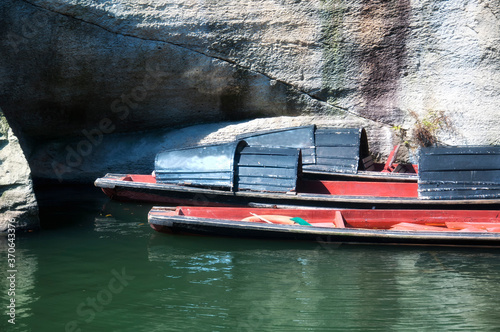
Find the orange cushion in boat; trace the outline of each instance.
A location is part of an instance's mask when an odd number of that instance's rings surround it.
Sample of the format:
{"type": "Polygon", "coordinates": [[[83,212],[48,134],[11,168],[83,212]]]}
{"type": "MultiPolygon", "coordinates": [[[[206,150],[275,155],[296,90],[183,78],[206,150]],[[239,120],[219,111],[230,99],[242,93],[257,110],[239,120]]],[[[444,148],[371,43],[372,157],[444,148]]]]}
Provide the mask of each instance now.
{"type": "Polygon", "coordinates": [[[261,219],[262,217],[263,218],[273,223],[278,224],[287,224],[292,225],[296,223],[290,219],[294,217],[279,215],[259,215],[261,218],[257,216],[252,216],[242,219],[242,221],[257,222],[266,222],[261,219]]]}

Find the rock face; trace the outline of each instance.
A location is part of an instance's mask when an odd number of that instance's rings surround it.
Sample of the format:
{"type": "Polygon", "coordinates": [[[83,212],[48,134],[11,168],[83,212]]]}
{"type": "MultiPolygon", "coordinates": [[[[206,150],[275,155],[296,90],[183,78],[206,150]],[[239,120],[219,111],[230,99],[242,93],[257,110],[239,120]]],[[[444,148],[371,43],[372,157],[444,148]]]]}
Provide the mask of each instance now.
{"type": "Polygon", "coordinates": [[[500,119],[497,115],[500,104],[500,29],[500,6],[494,2],[478,0],[421,0],[417,1],[355,0],[205,0],[102,0],[5,0],[0,3],[0,55],[1,59],[0,104],[9,120],[18,126],[30,141],[42,144],[31,146],[36,153],[36,164],[49,168],[35,170],[41,174],[56,173],[69,175],[68,167],[74,170],[106,146],[106,138],[114,134],[265,117],[296,116],[362,123],[373,134],[372,151],[385,155],[395,143],[406,140],[412,149],[419,145],[422,131],[443,144],[500,144],[500,119]],[[76,151],[80,158],[68,159],[69,149],[76,151]],[[43,157],[39,151],[49,151],[43,157]]]}
{"type": "Polygon", "coordinates": [[[0,232],[5,232],[9,223],[15,224],[16,230],[34,229],[39,227],[37,202],[33,190],[29,166],[17,138],[10,127],[0,108],[0,208],[0,232]]]}

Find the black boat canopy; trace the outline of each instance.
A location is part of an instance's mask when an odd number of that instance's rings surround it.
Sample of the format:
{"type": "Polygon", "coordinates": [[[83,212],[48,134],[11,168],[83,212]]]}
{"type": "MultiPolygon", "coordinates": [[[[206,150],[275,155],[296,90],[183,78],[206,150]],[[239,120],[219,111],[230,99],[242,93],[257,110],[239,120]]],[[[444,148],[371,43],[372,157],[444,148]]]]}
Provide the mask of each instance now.
{"type": "Polygon", "coordinates": [[[301,170],[301,156],[300,149],[292,148],[281,148],[249,147],[246,141],[241,140],[236,142],[214,145],[205,145],[181,149],[164,151],[157,154],[155,162],[156,183],[188,185],[220,188],[239,191],[246,190],[280,192],[296,191],[297,179],[301,170]]]}
{"type": "Polygon", "coordinates": [[[315,137],[315,125],[311,125],[309,126],[305,126],[263,131],[243,134],[237,136],[237,139],[243,139],[251,146],[286,148],[297,148],[301,149],[302,155],[302,166],[316,164],[315,137]]]}
{"type": "Polygon", "coordinates": [[[359,168],[360,162],[365,157],[369,156],[368,145],[366,133],[363,128],[318,128],[314,125],[311,125],[250,133],[237,136],[238,139],[244,139],[251,146],[290,148],[299,148],[302,152],[302,163],[304,171],[320,171],[338,173],[356,174],[359,168]]]}
{"type": "Polygon", "coordinates": [[[155,160],[155,169],[156,179],[158,183],[167,183],[176,184],[233,188],[234,182],[234,164],[237,151],[242,149],[247,144],[243,141],[233,142],[234,143],[215,145],[206,145],[180,149],[169,150],[158,153],[155,160]]]}
{"type": "Polygon", "coordinates": [[[434,147],[422,148],[419,155],[419,180],[418,187],[419,197],[423,199],[465,199],[500,198],[500,146],[467,146],[465,147],[434,147]]]}

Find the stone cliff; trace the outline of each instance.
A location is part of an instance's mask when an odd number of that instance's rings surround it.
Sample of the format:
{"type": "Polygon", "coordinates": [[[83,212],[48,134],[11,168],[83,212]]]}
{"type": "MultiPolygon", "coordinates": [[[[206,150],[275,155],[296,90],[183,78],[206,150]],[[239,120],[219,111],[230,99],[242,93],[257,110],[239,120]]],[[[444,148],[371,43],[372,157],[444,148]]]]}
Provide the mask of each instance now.
{"type": "Polygon", "coordinates": [[[175,1],[7,0],[2,2],[2,70],[2,106],[9,119],[21,125],[24,134],[32,137],[53,138],[69,135],[82,135],[82,130],[89,130],[108,118],[117,132],[144,130],[205,122],[246,119],[264,116],[318,114],[334,116],[350,115],[389,125],[412,126],[414,112],[422,117],[429,111],[444,111],[457,130],[453,143],[490,144],[498,141],[496,112],[499,93],[499,54],[497,46],[500,36],[498,25],[500,6],[494,2],[461,0],[451,2],[442,0],[402,1],[324,0],[320,1],[272,0],[238,1],[175,1]]]}
{"type": "Polygon", "coordinates": [[[133,161],[139,170],[149,170],[152,156],[159,148],[188,144],[180,133],[189,133],[189,142],[228,139],[238,131],[311,123],[323,125],[362,126],[367,128],[372,151],[383,158],[394,144],[405,141],[410,159],[419,144],[500,144],[498,109],[500,105],[500,28],[500,5],[494,1],[472,0],[393,0],[243,0],[174,0],[3,0],[0,5],[1,64],[0,107],[26,143],[23,147],[36,177],[73,181],[89,181],[97,174],[119,169],[133,161]],[[190,131],[168,132],[172,129],[200,124],[190,131]],[[256,118],[274,118],[268,121],[258,120],[244,122],[256,118]]]}

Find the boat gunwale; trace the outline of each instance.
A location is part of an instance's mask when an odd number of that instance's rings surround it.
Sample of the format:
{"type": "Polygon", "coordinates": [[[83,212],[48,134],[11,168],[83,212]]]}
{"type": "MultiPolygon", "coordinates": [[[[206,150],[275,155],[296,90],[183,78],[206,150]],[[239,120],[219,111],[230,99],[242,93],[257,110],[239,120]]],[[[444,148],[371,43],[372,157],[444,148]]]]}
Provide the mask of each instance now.
{"type": "Polygon", "coordinates": [[[293,225],[273,224],[259,223],[219,219],[194,217],[177,215],[158,215],[153,208],[148,215],[148,220],[149,224],[172,228],[180,225],[220,227],[221,228],[253,231],[274,232],[310,235],[325,236],[343,236],[365,238],[384,239],[407,240],[419,240],[428,241],[451,240],[472,241],[483,240],[486,242],[500,240],[500,233],[488,232],[464,232],[456,231],[442,232],[418,230],[418,231],[381,229],[345,228],[293,225]]]}
{"type": "Polygon", "coordinates": [[[335,195],[291,192],[289,193],[265,192],[251,191],[229,191],[214,189],[210,189],[199,187],[193,187],[171,184],[163,184],[142,182],[138,182],[123,180],[118,178],[126,178],[128,174],[122,174],[108,173],[104,177],[96,179],[94,183],[97,187],[109,189],[116,189],[116,187],[142,189],[151,189],[163,191],[186,192],[191,193],[226,196],[241,197],[249,197],[293,200],[298,201],[302,200],[316,202],[368,203],[398,204],[401,203],[411,205],[423,204],[432,206],[437,205],[487,205],[500,204],[500,198],[468,199],[455,199],[451,200],[447,199],[438,200],[418,198],[402,197],[353,196],[341,195],[335,195]]]}

